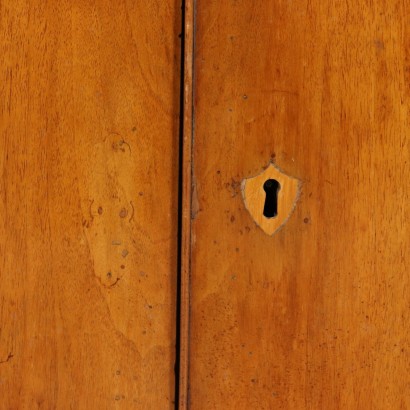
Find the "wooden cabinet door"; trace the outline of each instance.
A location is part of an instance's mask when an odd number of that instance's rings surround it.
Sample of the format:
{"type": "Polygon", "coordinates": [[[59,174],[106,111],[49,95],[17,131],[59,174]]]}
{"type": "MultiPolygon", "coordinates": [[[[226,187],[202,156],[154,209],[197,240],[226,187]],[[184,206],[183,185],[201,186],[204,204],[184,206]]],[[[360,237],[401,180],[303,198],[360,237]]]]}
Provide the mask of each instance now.
{"type": "Polygon", "coordinates": [[[0,409],[169,409],[177,407],[195,409],[409,409],[409,294],[409,74],[408,3],[404,2],[259,1],[185,1],[184,80],[180,76],[180,4],[171,0],[143,2],[103,0],[4,0],[0,2],[0,348],[0,409]],[[180,89],[183,93],[183,139],[179,141],[180,89]]]}
{"type": "Polygon", "coordinates": [[[161,409],[174,408],[174,382],[177,260],[178,118],[179,113],[180,7],[175,1],[81,0],[2,0],[0,4],[0,374],[0,409],[161,409]]]}
{"type": "MultiPolygon", "coordinates": [[[[182,406],[189,402],[189,409],[410,409],[410,369],[409,344],[410,280],[409,183],[410,177],[409,136],[410,80],[409,3],[405,1],[293,1],[265,0],[219,2],[200,0],[188,4],[187,36],[194,41],[194,76],[186,78],[186,132],[192,132],[192,156],[186,152],[185,164],[192,162],[192,202],[185,202],[185,209],[191,209],[192,220],[183,233],[190,241],[184,279],[186,295],[190,289],[189,341],[184,347],[189,389],[182,391],[182,406]],[[300,182],[300,193],[291,216],[278,232],[268,236],[244,205],[244,180],[261,175],[270,163],[300,182]]],[[[191,42],[185,59],[189,67],[192,48],[191,42]]],[[[185,314],[189,311],[185,296],[185,314]]]]}

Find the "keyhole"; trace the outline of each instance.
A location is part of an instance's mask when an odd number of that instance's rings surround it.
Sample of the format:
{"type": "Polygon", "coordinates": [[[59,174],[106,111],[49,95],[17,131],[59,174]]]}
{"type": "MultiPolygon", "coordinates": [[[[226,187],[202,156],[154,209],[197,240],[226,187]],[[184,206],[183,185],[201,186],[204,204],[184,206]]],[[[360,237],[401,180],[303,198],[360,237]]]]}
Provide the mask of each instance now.
{"type": "Polygon", "coordinates": [[[273,218],[277,216],[278,212],[277,213],[278,203],[278,193],[281,187],[278,181],[274,179],[269,179],[264,183],[263,188],[266,194],[265,202],[264,206],[263,215],[267,218],[273,218]]]}

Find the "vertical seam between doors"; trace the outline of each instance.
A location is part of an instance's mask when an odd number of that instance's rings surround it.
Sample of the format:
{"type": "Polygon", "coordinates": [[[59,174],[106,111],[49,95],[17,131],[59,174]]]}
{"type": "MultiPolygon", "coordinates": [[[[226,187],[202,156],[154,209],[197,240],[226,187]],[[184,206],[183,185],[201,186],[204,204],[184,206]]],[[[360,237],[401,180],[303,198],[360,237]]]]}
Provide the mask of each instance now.
{"type": "Polygon", "coordinates": [[[191,245],[191,210],[192,206],[193,156],[194,109],[193,103],[194,45],[194,39],[195,27],[194,23],[195,7],[195,0],[182,0],[181,67],[180,102],[179,161],[179,183],[178,194],[179,198],[178,229],[178,283],[177,306],[177,328],[175,394],[175,408],[179,410],[186,410],[189,405],[189,332],[190,298],[191,245]]]}

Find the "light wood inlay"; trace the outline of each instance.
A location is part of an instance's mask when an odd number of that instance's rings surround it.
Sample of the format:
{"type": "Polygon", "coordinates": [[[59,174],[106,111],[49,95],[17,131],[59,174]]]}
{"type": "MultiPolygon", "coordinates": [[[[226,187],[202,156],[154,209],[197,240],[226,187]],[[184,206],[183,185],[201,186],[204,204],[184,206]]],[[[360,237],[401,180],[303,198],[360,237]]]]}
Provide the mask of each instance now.
{"type": "Polygon", "coordinates": [[[298,180],[289,176],[282,172],[272,163],[263,172],[256,176],[245,179],[242,183],[242,192],[245,204],[251,216],[259,227],[269,235],[273,235],[277,231],[282,228],[289,218],[293,211],[299,195],[300,185],[298,180]],[[265,217],[263,212],[266,199],[266,193],[263,187],[265,182],[270,179],[278,181],[279,185],[279,189],[277,197],[277,216],[270,218],[265,217]]]}

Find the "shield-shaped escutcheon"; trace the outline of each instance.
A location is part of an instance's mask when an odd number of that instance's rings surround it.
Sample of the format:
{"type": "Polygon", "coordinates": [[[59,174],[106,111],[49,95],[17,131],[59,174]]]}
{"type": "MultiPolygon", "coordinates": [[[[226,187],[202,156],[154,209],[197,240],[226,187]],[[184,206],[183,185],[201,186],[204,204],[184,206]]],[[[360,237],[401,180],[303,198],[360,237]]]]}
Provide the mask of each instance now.
{"type": "Polygon", "coordinates": [[[288,220],[294,209],[300,193],[300,181],[296,178],[290,176],[283,172],[275,164],[271,163],[261,174],[243,180],[242,185],[242,192],[245,205],[250,214],[256,223],[263,231],[269,235],[275,234],[288,220]]]}

